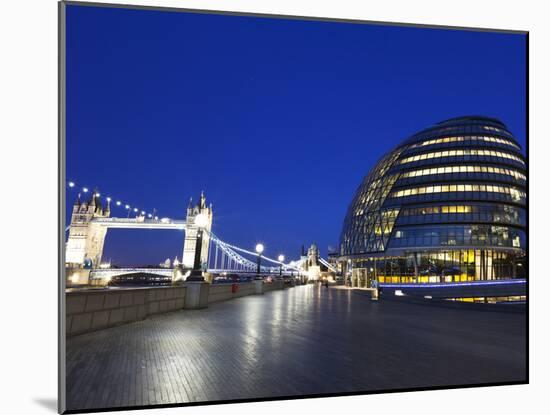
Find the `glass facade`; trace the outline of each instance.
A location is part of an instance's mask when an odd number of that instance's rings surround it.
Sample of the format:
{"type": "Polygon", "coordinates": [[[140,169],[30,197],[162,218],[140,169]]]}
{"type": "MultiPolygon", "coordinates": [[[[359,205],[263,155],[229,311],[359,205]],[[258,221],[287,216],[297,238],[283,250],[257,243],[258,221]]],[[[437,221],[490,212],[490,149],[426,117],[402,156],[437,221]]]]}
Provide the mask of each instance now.
{"type": "Polygon", "coordinates": [[[339,260],[355,286],[365,286],[375,279],[382,283],[444,283],[515,278],[525,278],[526,212],[526,165],[520,146],[502,122],[493,118],[471,116],[447,120],[412,136],[382,158],[360,184],[348,209],[340,237],[339,260]]]}

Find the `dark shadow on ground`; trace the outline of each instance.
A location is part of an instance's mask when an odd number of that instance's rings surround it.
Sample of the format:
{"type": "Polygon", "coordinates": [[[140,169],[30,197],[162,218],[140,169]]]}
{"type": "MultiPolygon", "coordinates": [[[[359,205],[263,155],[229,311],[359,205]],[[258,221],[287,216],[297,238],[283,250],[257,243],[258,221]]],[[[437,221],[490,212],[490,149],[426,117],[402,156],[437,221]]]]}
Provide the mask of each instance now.
{"type": "Polygon", "coordinates": [[[34,402],[43,407],[55,413],[57,413],[57,399],[53,398],[34,398],[34,402]]]}

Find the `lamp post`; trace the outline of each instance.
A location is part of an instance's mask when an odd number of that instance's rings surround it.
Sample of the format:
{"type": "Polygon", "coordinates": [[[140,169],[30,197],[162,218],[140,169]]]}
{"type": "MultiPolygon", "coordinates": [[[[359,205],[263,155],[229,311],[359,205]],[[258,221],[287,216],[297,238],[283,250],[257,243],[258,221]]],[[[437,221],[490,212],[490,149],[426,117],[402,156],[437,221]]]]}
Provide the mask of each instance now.
{"type": "Polygon", "coordinates": [[[284,255],[280,254],[278,257],[278,261],[280,262],[279,278],[282,279],[282,270],[283,262],[285,259],[284,255]]]}
{"type": "Polygon", "coordinates": [[[197,237],[196,241],[194,263],[193,268],[190,274],[185,281],[204,281],[204,278],[202,274],[201,253],[202,249],[203,237],[203,232],[208,222],[208,219],[205,214],[201,213],[195,217],[194,223],[197,228],[197,237]]]}
{"type": "Polygon", "coordinates": [[[256,279],[262,279],[260,274],[261,272],[261,256],[264,250],[264,245],[260,243],[258,243],[255,248],[256,253],[258,254],[257,259],[257,272],[256,279]]]}

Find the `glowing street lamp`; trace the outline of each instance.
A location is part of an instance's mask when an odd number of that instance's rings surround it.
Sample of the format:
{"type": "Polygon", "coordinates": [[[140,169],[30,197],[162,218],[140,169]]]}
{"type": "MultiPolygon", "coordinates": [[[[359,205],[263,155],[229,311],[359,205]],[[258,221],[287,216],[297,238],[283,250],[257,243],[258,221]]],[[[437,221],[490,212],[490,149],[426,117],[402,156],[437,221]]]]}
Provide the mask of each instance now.
{"type": "Polygon", "coordinates": [[[257,259],[257,272],[256,279],[261,279],[261,274],[260,276],[261,268],[261,256],[264,250],[264,245],[260,243],[258,243],[255,248],[256,253],[258,254],[257,259]]]}
{"type": "Polygon", "coordinates": [[[279,278],[282,278],[282,269],[283,263],[285,259],[284,255],[280,254],[278,257],[278,261],[280,262],[280,269],[279,278]]]}
{"type": "Polygon", "coordinates": [[[89,192],[88,191],[88,188],[87,187],[83,187],[82,191],[85,193],[89,192]]]}
{"type": "Polygon", "coordinates": [[[195,255],[193,268],[190,274],[185,281],[190,281],[203,282],[204,280],[202,273],[201,255],[203,240],[203,232],[208,223],[208,218],[205,213],[200,213],[195,217],[194,224],[197,228],[197,238],[195,248],[195,255]]]}
{"type": "Polygon", "coordinates": [[[116,201],[116,205],[119,206],[121,205],[121,202],[120,201],[116,201]]]}
{"type": "Polygon", "coordinates": [[[68,181],[68,185],[71,189],[72,188],[75,186],[75,183],[71,181],[69,183],[68,181]]]}

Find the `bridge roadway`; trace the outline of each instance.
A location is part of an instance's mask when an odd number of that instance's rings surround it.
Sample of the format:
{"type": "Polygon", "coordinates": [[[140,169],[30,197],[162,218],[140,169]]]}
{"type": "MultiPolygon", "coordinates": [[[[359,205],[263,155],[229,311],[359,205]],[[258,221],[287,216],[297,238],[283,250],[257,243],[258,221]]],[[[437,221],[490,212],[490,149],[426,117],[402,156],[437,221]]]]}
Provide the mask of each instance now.
{"type": "Polygon", "coordinates": [[[390,301],[372,302],[362,294],[343,289],[315,287],[310,285],[215,304],[204,310],[188,310],[156,316],[143,321],[70,338],[67,345],[68,409],[84,409],[288,396],[464,384],[521,381],[526,378],[526,331],[524,314],[449,309],[390,301]]]}

